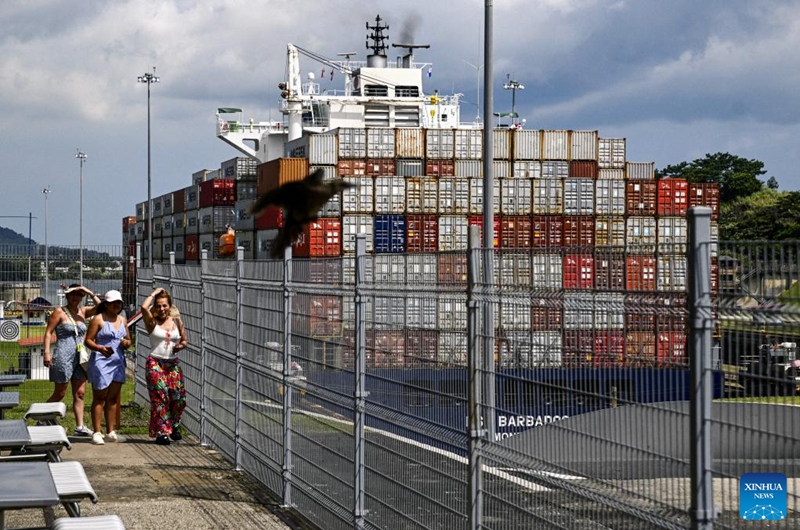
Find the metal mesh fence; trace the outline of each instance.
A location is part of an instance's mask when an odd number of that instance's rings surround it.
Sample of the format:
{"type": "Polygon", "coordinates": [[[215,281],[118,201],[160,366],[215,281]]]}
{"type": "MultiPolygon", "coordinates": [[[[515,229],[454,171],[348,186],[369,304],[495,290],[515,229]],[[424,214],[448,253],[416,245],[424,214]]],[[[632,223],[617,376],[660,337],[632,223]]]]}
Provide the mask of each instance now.
{"type": "Polygon", "coordinates": [[[497,249],[399,255],[361,254],[331,259],[270,261],[203,261],[200,267],[157,265],[152,275],[139,271],[139,301],[156,286],[168,287],[185,317],[191,345],[182,358],[190,397],[185,426],[322,528],[496,529],[529,528],[748,528],[739,498],[748,473],[780,473],[788,476],[784,527],[797,525],[794,465],[800,435],[795,398],[798,383],[795,332],[797,245],[758,243],[728,245],[704,239],[694,220],[689,249],[662,245],[654,252],[600,247],[522,252],[497,249]]]}

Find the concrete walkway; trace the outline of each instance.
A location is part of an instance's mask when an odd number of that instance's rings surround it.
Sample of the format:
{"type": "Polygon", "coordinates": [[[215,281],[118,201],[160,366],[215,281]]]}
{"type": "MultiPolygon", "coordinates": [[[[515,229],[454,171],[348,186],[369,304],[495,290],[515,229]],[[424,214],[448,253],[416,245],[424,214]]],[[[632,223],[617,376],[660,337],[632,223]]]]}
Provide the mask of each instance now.
{"type": "MultiPolygon", "coordinates": [[[[280,501],[243,473],[232,470],[231,465],[212,450],[200,446],[195,439],[188,436],[182,441],[165,447],[156,445],[146,435],[126,435],[122,443],[94,446],[85,438],[69,437],[73,444],[72,451],[62,451],[63,459],[80,461],[99,498],[95,506],[88,500],[80,503],[83,516],[114,514],[120,516],[128,530],[191,529],[196,530],[237,530],[254,529],[281,530],[310,528],[292,513],[279,507],[280,501]]],[[[66,517],[66,511],[59,505],[50,512],[39,509],[6,512],[6,526],[13,527],[44,525],[48,517],[66,517]]]]}

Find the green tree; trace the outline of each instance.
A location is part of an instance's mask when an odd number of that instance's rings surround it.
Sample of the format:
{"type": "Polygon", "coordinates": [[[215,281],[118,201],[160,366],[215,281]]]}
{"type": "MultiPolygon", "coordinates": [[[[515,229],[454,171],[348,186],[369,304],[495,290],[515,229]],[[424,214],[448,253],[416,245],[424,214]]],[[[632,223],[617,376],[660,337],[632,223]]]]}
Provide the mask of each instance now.
{"type": "Polygon", "coordinates": [[[769,188],[765,188],[760,191],[745,197],[741,197],[729,203],[722,204],[719,222],[719,239],[725,241],[766,240],[777,240],[782,215],[780,214],[782,198],[785,194],[769,188]]]}
{"type": "Polygon", "coordinates": [[[708,154],[702,159],[697,159],[689,163],[685,162],[675,165],[670,165],[661,170],[657,171],[657,177],[662,178],[675,177],[684,178],[691,182],[715,182],[719,184],[720,190],[720,201],[724,204],[760,191],[765,186],[758,178],[766,173],[763,162],[756,160],[750,160],[727,153],[718,153],[714,154],[708,154]]]}

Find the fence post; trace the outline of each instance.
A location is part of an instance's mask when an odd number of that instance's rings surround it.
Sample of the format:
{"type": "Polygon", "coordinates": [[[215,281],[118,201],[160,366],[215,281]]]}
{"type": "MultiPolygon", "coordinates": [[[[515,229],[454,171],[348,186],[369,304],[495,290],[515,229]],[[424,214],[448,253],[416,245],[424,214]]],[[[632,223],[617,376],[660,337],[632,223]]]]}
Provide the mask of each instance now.
{"type": "Polygon", "coordinates": [[[244,261],[244,255],[242,247],[237,250],[236,263],[235,287],[236,291],[236,349],[235,353],[236,365],[235,411],[235,426],[234,433],[235,449],[234,468],[237,472],[242,470],[241,461],[242,446],[241,441],[242,411],[242,391],[241,393],[243,368],[242,361],[242,317],[242,288],[241,283],[244,261]]]}
{"type": "Polygon", "coordinates": [[[715,514],[713,493],[711,439],[711,406],[713,394],[712,353],[711,283],[710,279],[711,207],[693,207],[688,210],[689,253],[687,257],[688,275],[688,291],[689,331],[688,352],[690,367],[690,436],[691,510],[692,528],[696,530],[712,530],[715,514]]]}
{"type": "Polygon", "coordinates": [[[474,292],[480,272],[480,227],[473,225],[469,229],[467,304],[467,358],[469,379],[468,398],[469,407],[468,414],[468,426],[469,492],[470,509],[469,516],[469,530],[478,530],[482,528],[483,502],[482,467],[481,446],[486,433],[482,426],[481,407],[481,380],[479,368],[480,350],[478,336],[479,305],[475,298],[474,292]]]}
{"type": "Polygon", "coordinates": [[[290,379],[291,374],[292,316],[292,307],[293,295],[291,283],[293,277],[292,270],[292,246],[288,245],[284,250],[283,262],[284,266],[283,282],[284,300],[284,332],[282,386],[284,390],[283,395],[283,441],[284,449],[282,474],[283,482],[283,507],[293,507],[291,498],[293,477],[292,472],[293,467],[292,458],[292,391],[290,379]]]}
{"type": "Polygon", "coordinates": [[[200,434],[199,438],[202,447],[208,445],[206,438],[206,412],[207,408],[205,399],[206,395],[205,390],[205,383],[207,374],[206,363],[207,350],[205,345],[207,340],[206,333],[205,302],[205,282],[203,278],[205,268],[205,264],[208,258],[208,249],[201,249],[200,256],[200,268],[201,272],[200,291],[201,324],[200,337],[200,375],[201,379],[200,390],[200,434]]]}
{"type": "Polygon", "coordinates": [[[365,301],[362,294],[362,290],[365,282],[366,260],[366,235],[362,233],[356,236],[355,285],[355,296],[354,301],[356,331],[355,336],[355,354],[354,427],[354,530],[361,530],[365,529],[365,474],[364,439],[366,399],[368,395],[366,391],[366,322],[365,301]]]}

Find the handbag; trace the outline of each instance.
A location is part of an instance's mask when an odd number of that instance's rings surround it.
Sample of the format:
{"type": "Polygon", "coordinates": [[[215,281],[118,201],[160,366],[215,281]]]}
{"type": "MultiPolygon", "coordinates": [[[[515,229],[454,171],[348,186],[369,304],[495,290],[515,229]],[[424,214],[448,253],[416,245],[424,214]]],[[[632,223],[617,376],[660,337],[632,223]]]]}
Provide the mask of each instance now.
{"type": "Polygon", "coordinates": [[[65,307],[64,310],[73,326],[76,339],[76,353],[79,359],[79,364],[84,371],[88,370],[88,365],[91,355],[91,353],[79,339],[76,321],[73,318],[68,308],[65,307]]]}

